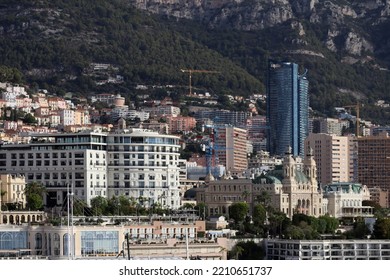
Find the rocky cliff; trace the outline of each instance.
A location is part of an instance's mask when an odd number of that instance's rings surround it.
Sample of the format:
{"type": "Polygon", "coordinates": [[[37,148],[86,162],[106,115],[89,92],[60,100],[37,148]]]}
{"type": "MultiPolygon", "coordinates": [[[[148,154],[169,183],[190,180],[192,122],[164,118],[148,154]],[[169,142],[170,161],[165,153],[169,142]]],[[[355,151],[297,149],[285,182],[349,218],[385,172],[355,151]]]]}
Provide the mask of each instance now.
{"type": "Polygon", "coordinates": [[[309,25],[320,27],[324,32],[324,36],[320,38],[324,45],[332,52],[341,52],[345,56],[360,56],[380,50],[382,46],[375,45],[377,40],[370,31],[377,26],[389,22],[390,8],[390,0],[371,0],[349,1],[334,0],[328,1],[310,0],[184,0],[129,0],[132,5],[139,9],[145,10],[151,13],[177,18],[190,19],[206,24],[208,28],[253,31],[260,30],[291,22],[293,27],[298,31],[298,37],[294,41],[303,45],[307,44],[305,37],[305,27],[309,25]]]}

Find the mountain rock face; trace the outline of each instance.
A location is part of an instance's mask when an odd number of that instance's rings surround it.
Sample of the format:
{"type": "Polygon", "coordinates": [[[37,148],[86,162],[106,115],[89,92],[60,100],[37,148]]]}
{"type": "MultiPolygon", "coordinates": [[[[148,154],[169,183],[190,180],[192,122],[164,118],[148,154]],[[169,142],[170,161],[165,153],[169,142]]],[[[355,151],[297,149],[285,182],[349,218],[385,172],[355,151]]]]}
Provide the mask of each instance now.
{"type": "Polygon", "coordinates": [[[371,52],[380,47],[375,45],[369,29],[389,21],[390,9],[390,0],[367,0],[351,1],[331,0],[327,1],[313,0],[188,0],[129,0],[129,2],[137,8],[156,14],[164,15],[170,17],[195,20],[204,24],[209,28],[220,29],[231,29],[247,31],[253,31],[265,29],[289,22],[299,22],[296,25],[299,30],[300,42],[304,44],[305,26],[310,25],[319,26],[327,31],[322,40],[323,44],[332,52],[342,52],[354,56],[360,56],[365,53],[371,52]]]}

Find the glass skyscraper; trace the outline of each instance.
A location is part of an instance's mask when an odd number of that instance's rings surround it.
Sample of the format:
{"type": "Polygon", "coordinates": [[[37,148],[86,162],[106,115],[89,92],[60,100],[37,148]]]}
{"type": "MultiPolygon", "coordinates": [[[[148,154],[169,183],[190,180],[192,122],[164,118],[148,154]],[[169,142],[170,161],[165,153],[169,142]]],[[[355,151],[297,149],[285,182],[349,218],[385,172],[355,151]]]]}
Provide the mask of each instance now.
{"type": "Polygon", "coordinates": [[[308,96],[308,81],[306,77],[306,70],[301,76],[298,72],[298,65],[294,63],[288,62],[279,63],[270,61],[268,69],[267,102],[267,125],[268,129],[267,142],[268,149],[271,155],[284,155],[290,146],[294,156],[304,156],[304,141],[308,134],[308,109],[309,105],[308,96]]]}

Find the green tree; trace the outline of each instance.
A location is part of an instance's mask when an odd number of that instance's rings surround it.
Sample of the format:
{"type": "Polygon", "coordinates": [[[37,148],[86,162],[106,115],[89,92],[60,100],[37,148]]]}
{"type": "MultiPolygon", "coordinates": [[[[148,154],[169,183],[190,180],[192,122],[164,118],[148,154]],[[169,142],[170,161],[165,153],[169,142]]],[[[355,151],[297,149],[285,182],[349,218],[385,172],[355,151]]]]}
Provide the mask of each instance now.
{"type": "Polygon", "coordinates": [[[245,202],[236,202],[238,203],[233,203],[229,208],[229,217],[234,220],[235,224],[238,225],[243,223],[249,211],[249,207],[247,203],[245,202]]]}
{"type": "Polygon", "coordinates": [[[94,216],[99,216],[108,214],[107,213],[108,203],[107,199],[101,196],[98,196],[91,199],[91,211],[94,216]]]}
{"type": "Polygon", "coordinates": [[[8,191],[2,190],[0,190],[0,203],[1,201],[0,206],[1,207],[3,202],[3,198],[7,192],[8,191]]]}
{"type": "Polygon", "coordinates": [[[266,191],[264,190],[260,193],[261,194],[256,196],[255,201],[262,204],[267,208],[270,206],[271,202],[271,197],[269,193],[266,191]]]}
{"type": "Polygon", "coordinates": [[[353,225],[353,229],[349,231],[345,234],[348,239],[363,239],[367,238],[367,236],[371,234],[370,230],[363,219],[362,218],[358,218],[357,221],[355,221],[353,225]]]}
{"type": "Polygon", "coordinates": [[[290,219],[286,216],[286,214],[280,211],[276,211],[272,213],[271,214],[269,218],[269,231],[270,235],[274,236],[278,236],[282,237],[284,231],[291,223],[290,219]]]}
{"type": "Polygon", "coordinates": [[[376,239],[390,239],[390,219],[388,218],[381,218],[377,219],[374,225],[373,236],[376,239]]]}
{"type": "Polygon", "coordinates": [[[261,204],[256,204],[253,209],[253,212],[252,217],[254,225],[259,227],[263,227],[267,217],[267,212],[265,207],[261,204]]]}
{"type": "Polygon", "coordinates": [[[23,119],[23,122],[27,124],[33,124],[37,123],[37,122],[36,118],[31,114],[29,113],[25,115],[23,119]]]}
{"type": "Polygon", "coordinates": [[[230,259],[245,260],[263,260],[265,255],[264,249],[260,244],[256,243],[253,241],[240,241],[233,247],[231,251],[228,252],[228,256],[230,259]]]}
{"type": "Polygon", "coordinates": [[[40,210],[42,209],[44,204],[43,197],[46,192],[46,188],[40,183],[36,182],[32,182],[28,184],[27,184],[24,190],[24,192],[26,199],[27,204],[26,207],[31,210],[40,210]]]}
{"type": "Polygon", "coordinates": [[[339,227],[339,223],[338,219],[334,218],[335,217],[331,217],[328,215],[323,215],[325,216],[320,216],[318,219],[325,221],[326,225],[326,228],[324,233],[333,234],[334,234],[338,227],[339,227]]]}
{"type": "Polygon", "coordinates": [[[247,202],[247,200],[250,196],[250,192],[246,190],[245,190],[242,192],[242,196],[245,202],[247,202]]]}
{"type": "Polygon", "coordinates": [[[285,234],[285,238],[288,239],[292,239],[301,240],[305,238],[305,234],[303,230],[303,229],[298,226],[294,225],[291,225],[286,229],[285,234]]]}
{"type": "Polygon", "coordinates": [[[36,193],[31,193],[26,199],[27,204],[27,208],[33,211],[40,210],[43,208],[43,197],[36,193]]]}
{"type": "Polygon", "coordinates": [[[203,202],[201,202],[197,204],[194,208],[194,209],[198,211],[199,215],[200,218],[205,219],[208,217],[207,209],[207,205],[203,202]]]}

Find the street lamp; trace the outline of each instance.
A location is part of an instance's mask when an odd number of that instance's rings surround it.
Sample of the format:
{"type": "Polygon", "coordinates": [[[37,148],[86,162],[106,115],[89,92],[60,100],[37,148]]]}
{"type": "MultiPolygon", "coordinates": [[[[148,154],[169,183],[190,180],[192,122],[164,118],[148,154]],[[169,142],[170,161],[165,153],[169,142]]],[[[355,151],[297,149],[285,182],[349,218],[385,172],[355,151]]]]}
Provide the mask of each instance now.
{"type": "Polygon", "coordinates": [[[130,239],[129,233],[126,233],[125,236],[126,241],[127,249],[128,260],[130,260],[130,244],[129,237],[130,239]]]}

